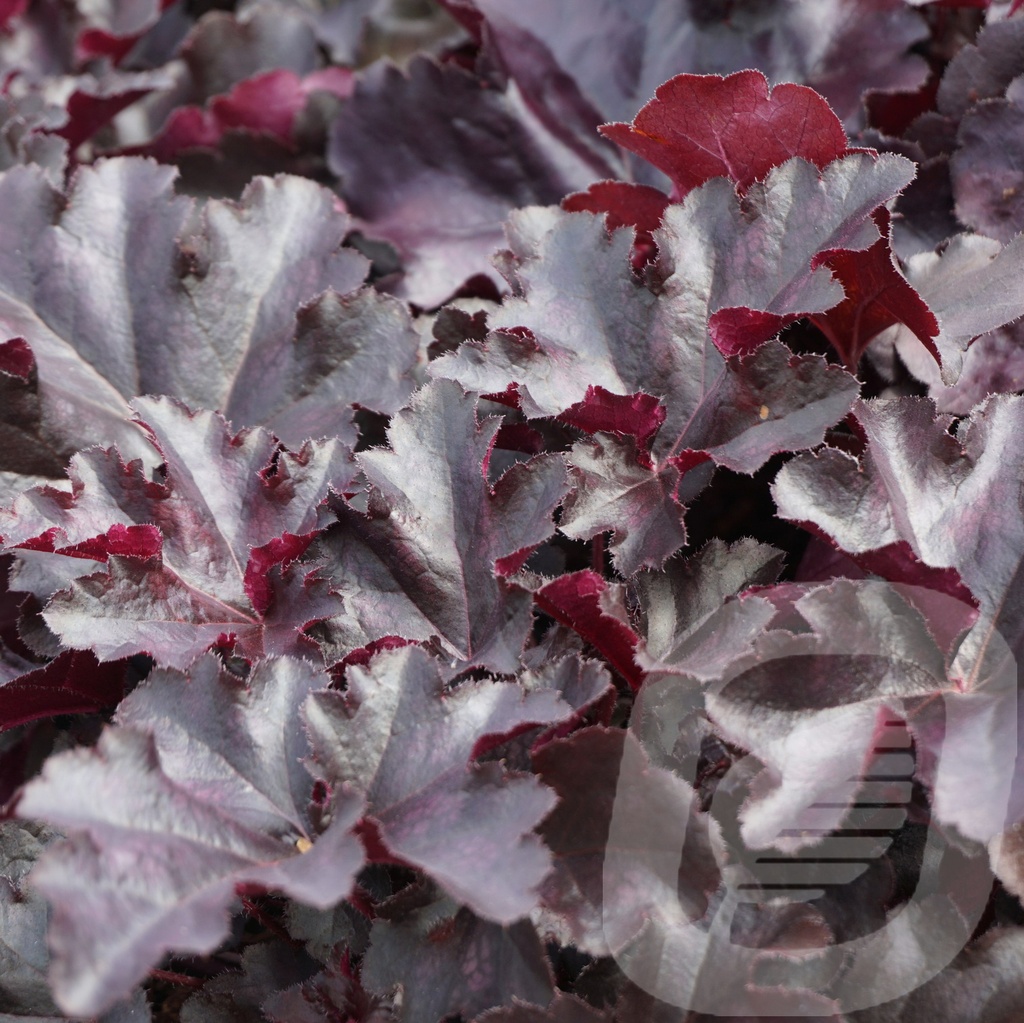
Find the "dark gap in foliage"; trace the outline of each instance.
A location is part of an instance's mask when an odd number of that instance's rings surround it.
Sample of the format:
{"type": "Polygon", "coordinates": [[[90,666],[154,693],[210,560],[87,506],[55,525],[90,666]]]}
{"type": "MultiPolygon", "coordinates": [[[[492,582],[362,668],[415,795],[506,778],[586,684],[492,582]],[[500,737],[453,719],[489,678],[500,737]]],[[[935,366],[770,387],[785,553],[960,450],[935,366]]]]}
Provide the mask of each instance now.
{"type": "Polygon", "coordinates": [[[794,571],[810,537],[801,529],[776,517],[770,487],[781,466],[787,460],[785,455],[776,455],[750,477],[724,468],[717,469],[711,483],[689,506],[686,515],[689,549],[697,550],[714,537],[731,543],[744,537],[752,537],[761,542],[773,545],[787,552],[786,577],[794,571]]]}

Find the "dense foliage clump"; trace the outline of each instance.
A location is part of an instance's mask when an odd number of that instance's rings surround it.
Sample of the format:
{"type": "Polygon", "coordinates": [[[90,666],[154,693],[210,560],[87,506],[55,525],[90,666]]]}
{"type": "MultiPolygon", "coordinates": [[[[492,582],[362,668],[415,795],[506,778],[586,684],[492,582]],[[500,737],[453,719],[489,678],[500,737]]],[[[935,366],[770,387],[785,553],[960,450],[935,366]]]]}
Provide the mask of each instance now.
{"type": "Polygon", "coordinates": [[[1024,782],[1017,765],[1018,675],[1024,648],[1024,19],[1019,0],[260,0],[213,6],[182,0],[5,0],[0,6],[0,1005],[2,1019],[463,1023],[683,1023],[804,1017],[843,1023],[1004,1023],[1024,1017],[1024,782]]]}

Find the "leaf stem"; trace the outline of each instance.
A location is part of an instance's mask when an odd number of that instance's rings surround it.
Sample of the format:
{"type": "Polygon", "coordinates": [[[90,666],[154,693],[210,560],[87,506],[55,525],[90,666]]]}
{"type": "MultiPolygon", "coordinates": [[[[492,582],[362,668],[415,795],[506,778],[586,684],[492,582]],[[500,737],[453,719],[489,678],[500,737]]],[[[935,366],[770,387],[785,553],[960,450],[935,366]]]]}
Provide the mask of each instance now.
{"type": "Polygon", "coordinates": [[[206,983],[205,979],[181,973],[154,968],[149,971],[149,975],[150,979],[161,980],[170,983],[197,989],[201,987],[206,983]]]}
{"type": "Polygon", "coordinates": [[[282,925],[263,910],[258,904],[248,897],[242,897],[241,902],[244,912],[275,935],[285,940],[289,943],[297,946],[302,944],[289,933],[282,925]]]}

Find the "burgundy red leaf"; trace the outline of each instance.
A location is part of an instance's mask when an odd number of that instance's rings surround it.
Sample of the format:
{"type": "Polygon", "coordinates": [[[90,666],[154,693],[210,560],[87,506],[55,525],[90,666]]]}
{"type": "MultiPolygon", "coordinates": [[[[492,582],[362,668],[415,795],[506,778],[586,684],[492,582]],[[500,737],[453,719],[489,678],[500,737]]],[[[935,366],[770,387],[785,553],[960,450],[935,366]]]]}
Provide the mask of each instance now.
{"type": "Polygon", "coordinates": [[[591,571],[583,571],[560,577],[539,587],[533,594],[538,606],[557,620],[568,626],[593,645],[635,690],[642,683],[642,673],[636,664],[633,655],[637,640],[636,635],[627,623],[619,589],[591,571]]]}
{"type": "Polygon", "coordinates": [[[125,695],[126,670],[123,663],[98,664],[93,654],[66,650],[59,657],[45,665],[26,672],[0,684],[0,728],[8,728],[30,721],[62,714],[93,713],[115,707],[125,695]]]}
{"type": "Polygon", "coordinates": [[[654,98],[643,107],[630,124],[617,123],[601,126],[602,134],[646,159],[669,177],[673,185],[673,200],[681,200],[688,192],[714,177],[730,177],[742,192],[793,156],[800,157],[822,168],[847,152],[847,139],[841,123],[823,97],[802,85],[783,84],[771,89],[763,73],[748,69],[723,78],[716,75],[678,75],[658,87],[654,98]]]}

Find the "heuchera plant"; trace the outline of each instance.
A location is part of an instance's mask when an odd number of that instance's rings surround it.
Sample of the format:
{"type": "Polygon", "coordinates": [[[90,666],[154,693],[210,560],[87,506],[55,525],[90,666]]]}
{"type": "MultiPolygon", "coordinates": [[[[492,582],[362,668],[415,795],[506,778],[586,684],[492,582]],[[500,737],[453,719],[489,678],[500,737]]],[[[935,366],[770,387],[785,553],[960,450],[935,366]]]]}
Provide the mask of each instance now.
{"type": "Polygon", "coordinates": [[[172,0],[3,0],[0,24],[0,1019],[292,1023],[695,1023],[718,1013],[747,1021],[800,1017],[843,1023],[1007,1023],[1024,1017],[1024,774],[1017,765],[1017,662],[1024,659],[1024,17],[1020,0],[368,0],[255,0],[213,5],[172,0]],[[949,877],[983,878],[951,895],[940,928],[914,902],[937,837],[950,852],[949,877]],[[887,936],[867,964],[845,950],[877,931],[887,936]],[[665,935],[669,952],[646,974],[651,935],[665,935]],[[910,764],[898,800],[892,757],[910,764]],[[746,875],[738,849],[761,855],[746,875]]]}

